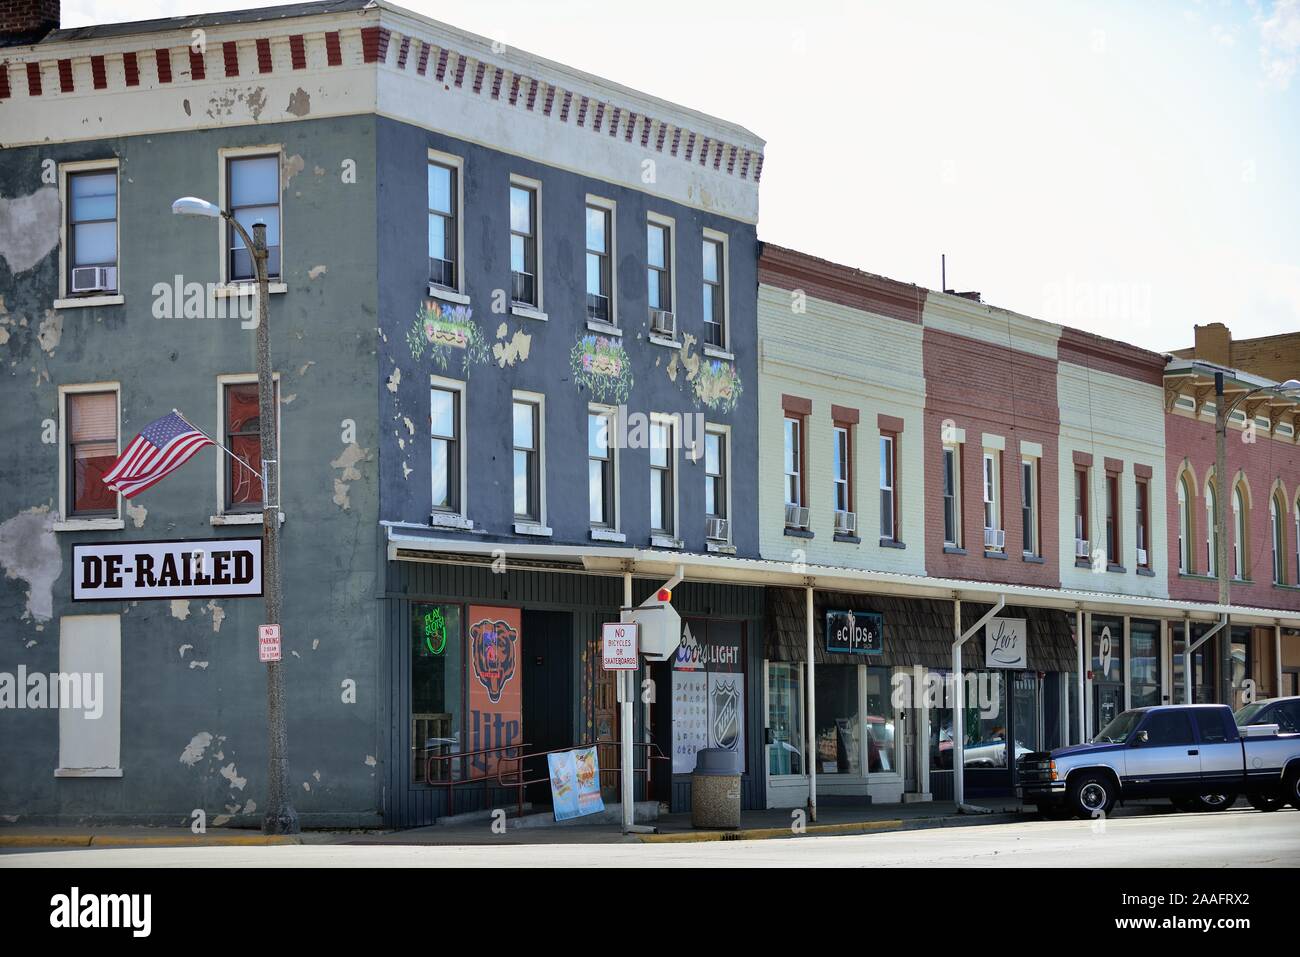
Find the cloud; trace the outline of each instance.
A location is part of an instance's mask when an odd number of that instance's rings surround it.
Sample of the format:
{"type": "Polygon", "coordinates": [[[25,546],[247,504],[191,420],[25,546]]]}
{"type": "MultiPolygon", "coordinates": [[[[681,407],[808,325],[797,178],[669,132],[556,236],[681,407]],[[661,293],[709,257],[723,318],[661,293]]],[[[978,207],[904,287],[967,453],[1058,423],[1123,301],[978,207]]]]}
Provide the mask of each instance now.
{"type": "Polygon", "coordinates": [[[1254,18],[1259,30],[1261,65],[1268,83],[1281,90],[1286,90],[1300,65],[1300,0],[1274,0],[1271,10],[1257,12],[1254,18]]]}

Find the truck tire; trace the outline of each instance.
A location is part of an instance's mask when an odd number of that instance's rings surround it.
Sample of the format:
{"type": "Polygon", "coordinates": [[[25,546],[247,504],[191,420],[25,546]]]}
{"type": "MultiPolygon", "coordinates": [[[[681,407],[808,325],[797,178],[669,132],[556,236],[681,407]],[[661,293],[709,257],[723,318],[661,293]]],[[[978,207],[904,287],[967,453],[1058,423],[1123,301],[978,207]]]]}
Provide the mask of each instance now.
{"type": "Polygon", "coordinates": [[[1181,812],[1190,812],[1196,809],[1193,803],[1194,799],[1186,796],[1178,796],[1170,799],[1175,808],[1181,812]]]}
{"type": "Polygon", "coordinates": [[[1198,795],[1189,799],[1190,809],[1204,812],[1221,811],[1231,807],[1235,803],[1238,794],[1230,793],[1222,793],[1198,795]]]}
{"type": "Polygon", "coordinates": [[[1071,783],[1068,790],[1069,807],[1077,818],[1087,820],[1100,816],[1108,816],[1113,808],[1118,796],[1118,789],[1113,779],[1103,773],[1084,773],[1071,783]]]}
{"type": "Polygon", "coordinates": [[[1286,798],[1277,794],[1248,794],[1247,798],[1251,805],[1257,810],[1264,812],[1270,812],[1275,811],[1285,806],[1287,802],[1286,798]]]}
{"type": "Polygon", "coordinates": [[[1295,809],[1300,810],[1300,766],[1291,770],[1285,779],[1283,790],[1284,799],[1295,809]]]}

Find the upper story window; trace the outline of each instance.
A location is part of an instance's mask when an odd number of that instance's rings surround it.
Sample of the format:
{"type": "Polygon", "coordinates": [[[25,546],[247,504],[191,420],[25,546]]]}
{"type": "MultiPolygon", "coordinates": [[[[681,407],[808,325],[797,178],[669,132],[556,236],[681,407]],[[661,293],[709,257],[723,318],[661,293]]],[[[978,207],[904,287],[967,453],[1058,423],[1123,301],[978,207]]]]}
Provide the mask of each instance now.
{"type": "Polygon", "coordinates": [[[1285,540],[1284,523],[1285,507],[1275,495],[1270,501],[1270,515],[1272,538],[1273,564],[1273,581],[1277,584],[1285,584],[1285,540]]]}
{"type": "Polygon", "coordinates": [[[614,427],[614,412],[603,409],[593,409],[588,412],[589,523],[594,527],[617,528],[617,499],[615,448],[612,439],[614,427]]]}
{"type": "Polygon", "coordinates": [[[706,231],[703,241],[703,257],[702,282],[705,343],[720,349],[727,349],[727,325],[725,279],[726,271],[726,246],[722,237],[706,231]]]}
{"type": "Polygon", "coordinates": [[[100,391],[66,391],[64,395],[66,422],[66,473],[64,518],[116,518],[118,514],[118,494],[104,485],[103,478],[112,468],[119,453],[118,414],[118,393],[114,388],[100,391]]]}
{"type": "Polygon", "coordinates": [[[115,162],[110,165],[68,164],[66,171],[64,207],[66,211],[66,272],[62,279],[67,296],[101,295],[114,293],[118,288],[118,170],[115,162]]]}
{"type": "Polygon", "coordinates": [[[985,549],[992,551],[1002,551],[1005,547],[1005,536],[1001,528],[1000,519],[1000,470],[999,453],[995,451],[985,451],[983,457],[983,469],[982,478],[983,492],[985,549]]]}
{"type": "Polygon", "coordinates": [[[942,481],[943,485],[944,544],[953,548],[961,548],[960,494],[961,490],[960,447],[955,444],[943,447],[942,481]]]}
{"type": "Polygon", "coordinates": [[[536,522],[541,520],[541,437],[540,402],[516,398],[513,403],[513,491],[514,515],[516,519],[536,522]]]}
{"type": "Polygon", "coordinates": [[[673,282],[672,225],[670,221],[654,217],[647,222],[647,280],[649,308],[651,312],[652,332],[669,337],[675,336],[675,326],[673,322],[655,313],[673,313],[673,282]]]}
{"type": "Polygon", "coordinates": [[[1149,481],[1144,478],[1137,478],[1135,488],[1135,512],[1136,558],[1137,567],[1151,569],[1150,543],[1150,508],[1149,481]]]}
{"type": "Polygon", "coordinates": [[[787,414],[784,420],[784,441],[783,462],[785,478],[785,505],[805,506],[803,463],[803,418],[787,414]]]}
{"type": "Polygon", "coordinates": [[[881,434],[880,439],[880,474],[880,537],[885,540],[898,541],[896,434],[881,434]]]}
{"type": "Polygon", "coordinates": [[[1188,487],[1187,475],[1182,475],[1179,479],[1176,487],[1178,516],[1178,551],[1179,573],[1190,574],[1192,570],[1192,530],[1194,525],[1191,507],[1193,499],[1188,487]]]}
{"type": "Polygon", "coordinates": [[[1106,478],[1106,557],[1109,565],[1120,565],[1120,548],[1121,534],[1119,504],[1120,495],[1119,490],[1119,474],[1112,472],[1108,472],[1106,478]]]}
{"type": "Polygon", "coordinates": [[[1087,560],[1090,556],[1089,480],[1089,470],[1085,467],[1076,467],[1074,474],[1074,522],[1076,546],[1076,560],[1087,560]]]}
{"type": "Polygon", "coordinates": [[[672,536],[675,529],[675,482],[674,469],[676,448],[672,421],[654,420],[651,424],[650,437],[651,441],[650,454],[651,478],[650,497],[650,524],[652,533],[672,536]]]}
{"type": "Polygon", "coordinates": [[[427,183],[429,282],[446,290],[459,291],[459,226],[458,222],[459,168],[451,162],[431,160],[428,164],[427,183]]]}
{"type": "Polygon", "coordinates": [[[1216,488],[1213,482],[1207,482],[1205,490],[1206,538],[1206,574],[1210,577],[1216,577],[1218,573],[1218,505],[1216,488]]]}
{"type": "Polygon", "coordinates": [[[1295,561],[1295,583],[1300,585],[1300,501],[1297,501],[1293,514],[1293,542],[1294,548],[1293,557],[1295,561]]]}
{"type": "Polygon", "coordinates": [[[1235,579],[1242,580],[1246,579],[1247,512],[1241,487],[1237,486],[1233,491],[1232,505],[1233,509],[1234,531],[1232,543],[1233,547],[1233,574],[1235,579]]]}
{"type": "Polygon", "coordinates": [[[1039,552],[1039,513],[1038,490],[1038,463],[1036,458],[1030,456],[1022,457],[1021,467],[1022,517],[1022,553],[1027,556],[1037,556],[1039,552]]]}
{"type": "Polygon", "coordinates": [[[834,507],[837,512],[853,512],[852,493],[852,452],[850,426],[836,424],[833,429],[833,459],[834,507]]]}
{"type": "MultiPolygon", "coordinates": [[[[220,380],[222,403],[222,437],[227,448],[246,463],[247,467],[229,456],[222,456],[223,464],[222,482],[223,490],[221,506],[223,513],[260,512],[263,504],[262,465],[258,384],[256,376],[239,376],[237,381],[220,380]]],[[[278,410],[278,382],[275,387],[275,405],[278,410]]]]}
{"type": "Polygon", "coordinates": [[[431,432],[432,507],[435,512],[461,513],[462,404],[463,390],[448,385],[431,387],[431,432]]]}
{"type": "Polygon", "coordinates": [[[537,203],[538,191],[535,187],[512,183],[510,190],[510,218],[511,240],[510,252],[512,289],[511,296],[513,302],[536,308],[540,306],[539,285],[539,263],[537,233],[537,203]]]}
{"type": "Polygon", "coordinates": [[[728,513],[727,500],[727,434],[719,430],[707,429],[705,435],[705,513],[708,518],[726,518],[728,513]]]}
{"type": "Polygon", "coordinates": [[[589,200],[585,210],[586,220],[586,295],[587,315],[590,320],[612,324],[615,320],[613,307],[612,276],[612,209],[603,205],[597,205],[589,200]]]}
{"type": "MultiPolygon", "coordinates": [[[[281,194],[279,153],[266,155],[232,156],[227,158],[227,193],[230,213],[252,236],[255,223],[266,224],[267,264],[268,277],[281,276],[281,194]]],[[[256,272],[251,255],[242,238],[232,225],[227,224],[228,246],[228,281],[256,280],[256,272]]]]}

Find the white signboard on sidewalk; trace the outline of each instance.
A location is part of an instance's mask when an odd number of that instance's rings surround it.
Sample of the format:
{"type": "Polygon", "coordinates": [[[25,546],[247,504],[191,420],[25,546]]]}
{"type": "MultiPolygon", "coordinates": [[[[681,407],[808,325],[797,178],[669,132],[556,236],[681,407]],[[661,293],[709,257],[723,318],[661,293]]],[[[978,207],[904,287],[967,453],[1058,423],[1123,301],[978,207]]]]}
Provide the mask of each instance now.
{"type": "Polygon", "coordinates": [[[602,632],[602,665],[605,670],[621,670],[634,671],[638,666],[638,625],[634,622],[603,623],[602,632]]]}

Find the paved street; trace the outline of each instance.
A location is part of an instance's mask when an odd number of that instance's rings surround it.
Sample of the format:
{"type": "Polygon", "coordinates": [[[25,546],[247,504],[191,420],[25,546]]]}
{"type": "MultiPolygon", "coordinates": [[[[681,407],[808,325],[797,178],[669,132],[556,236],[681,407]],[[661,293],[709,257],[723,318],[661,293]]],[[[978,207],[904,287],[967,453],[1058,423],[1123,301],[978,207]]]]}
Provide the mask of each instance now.
{"type": "Polygon", "coordinates": [[[1231,867],[1296,866],[1300,859],[1300,812],[1289,809],[1267,815],[1243,808],[1217,814],[1176,814],[1117,818],[1100,825],[1076,821],[1044,821],[847,836],[666,845],[633,843],[428,847],[357,845],[171,848],[110,848],[0,854],[0,867],[268,867],[291,866],[335,867],[546,866],[585,867],[616,866],[670,867],[755,866],[969,866],[992,867],[1059,866],[1231,867]]]}

